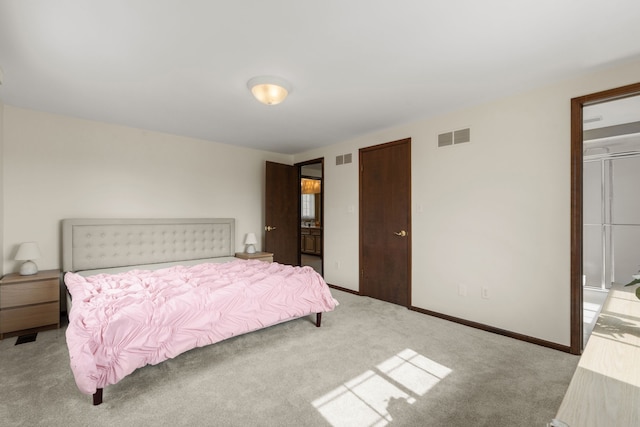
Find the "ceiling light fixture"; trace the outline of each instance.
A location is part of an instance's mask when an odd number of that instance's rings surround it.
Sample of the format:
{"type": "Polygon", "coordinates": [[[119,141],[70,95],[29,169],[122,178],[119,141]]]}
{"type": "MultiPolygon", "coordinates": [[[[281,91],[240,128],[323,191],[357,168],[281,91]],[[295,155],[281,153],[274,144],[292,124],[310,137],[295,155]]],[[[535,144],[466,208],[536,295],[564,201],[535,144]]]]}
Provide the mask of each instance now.
{"type": "Polygon", "coordinates": [[[286,81],[284,79],[272,76],[262,76],[258,77],[254,77],[248,81],[247,85],[256,99],[262,103],[268,105],[276,105],[282,102],[291,91],[291,85],[286,81]]]}

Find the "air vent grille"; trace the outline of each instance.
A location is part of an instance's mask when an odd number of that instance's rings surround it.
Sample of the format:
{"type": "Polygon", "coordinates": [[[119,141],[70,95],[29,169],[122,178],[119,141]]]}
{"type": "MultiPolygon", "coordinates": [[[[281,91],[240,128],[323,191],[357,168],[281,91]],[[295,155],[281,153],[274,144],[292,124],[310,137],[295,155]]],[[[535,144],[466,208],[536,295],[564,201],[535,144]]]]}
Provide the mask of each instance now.
{"type": "Polygon", "coordinates": [[[438,147],[443,147],[452,145],[457,144],[466,143],[471,141],[470,136],[470,128],[462,129],[444,133],[438,135],[438,147]]]}
{"type": "Polygon", "coordinates": [[[336,156],[336,165],[338,166],[340,165],[352,163],[352,153],[347,153],[345,154],[336,156]]]}
{"type": "Polygon", "coordinates": [[[453,143],[453,132],[450,132],[438,135],[438,147],[442,147],[450,145],[454,144],[453,143]]]}
{"type": "Polygon", "coordinates": [[[458,130],[454,132],[454,144],[456,144],[470,142],[470,128],[465,128],[467,129],[458,130]]]}

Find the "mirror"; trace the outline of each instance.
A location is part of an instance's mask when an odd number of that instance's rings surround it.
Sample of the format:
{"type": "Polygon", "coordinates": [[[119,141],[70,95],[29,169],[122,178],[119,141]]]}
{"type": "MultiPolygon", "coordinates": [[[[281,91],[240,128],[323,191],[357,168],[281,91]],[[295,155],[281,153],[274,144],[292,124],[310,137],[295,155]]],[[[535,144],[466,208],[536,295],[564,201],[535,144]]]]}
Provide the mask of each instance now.
{"type": "Polygon", "coordinates": [[[320,227],[322,222],[321,215],[321,191],[322,183],[321,179],[313,178],[301,178],[301,216],[302,226],[313,227],[320,227]]]}

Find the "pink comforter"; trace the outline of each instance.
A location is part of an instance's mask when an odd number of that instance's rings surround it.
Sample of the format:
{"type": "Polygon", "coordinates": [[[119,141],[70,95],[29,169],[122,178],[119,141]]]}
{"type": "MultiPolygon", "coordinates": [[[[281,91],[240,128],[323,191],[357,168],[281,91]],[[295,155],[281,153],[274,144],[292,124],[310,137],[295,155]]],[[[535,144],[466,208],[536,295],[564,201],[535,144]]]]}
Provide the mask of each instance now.
{"type": "Polygon", "coordinates": [[[237,260],[219,264],[206,263],[190,267],[178,266],[155,271],[139,270],[113,275],[102,274],[86,277],[67,272],[64,279],[73,300],[66,334],[71,366],[77,386],[83,393],[92,394],[98,389],[115,383],[138,368],[150,364],[156,364],[194,348],[214,343],[230,337],[279,323],[289,319],[333,310],[337,304],[322,277],[309,267],[295,267],[253,260],[237,260]]]}

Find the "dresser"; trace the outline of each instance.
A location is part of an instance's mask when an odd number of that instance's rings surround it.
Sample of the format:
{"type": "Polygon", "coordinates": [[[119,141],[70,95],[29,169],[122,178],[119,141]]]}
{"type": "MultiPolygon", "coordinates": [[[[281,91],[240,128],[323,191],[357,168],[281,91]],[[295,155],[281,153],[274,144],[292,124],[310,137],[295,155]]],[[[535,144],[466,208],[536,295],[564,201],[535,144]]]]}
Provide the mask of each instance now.
{"type": "Polygon", "coordinates": [[[10,336],[19,335],[20,331],[29,332],[60,327],[60,270],[51,270],[41,271],[34,275],[22,276],[17,273],[5,275],[0,282],[0,339],[10,336]]]}

